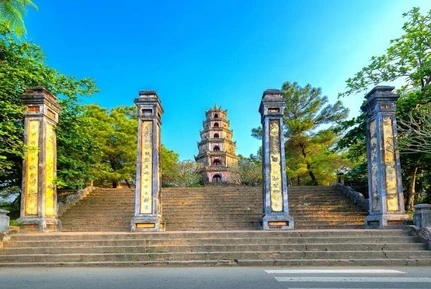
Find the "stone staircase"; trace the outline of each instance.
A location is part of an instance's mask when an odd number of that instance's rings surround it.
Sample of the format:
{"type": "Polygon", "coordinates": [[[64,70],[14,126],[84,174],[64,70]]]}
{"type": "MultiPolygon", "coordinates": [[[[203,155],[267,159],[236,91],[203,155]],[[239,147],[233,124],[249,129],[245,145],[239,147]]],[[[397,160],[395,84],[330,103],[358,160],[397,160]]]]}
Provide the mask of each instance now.
{"type": "MultiPolygon", "coordinates": [[[[163,188],[162,193],[162,212],[167,231],[200,231],[223,230],[257,230],[259,226],[259,219],[262,214],[262,197],[261,188],[251,187],[239,187],[209,186],[201,188],[163,188]]],[[[344,229],[363,228],[365,213],[350,201],[331,187],[289,187],[289,198],[290,214],[295,218],[295,229],[344,229]]],[[[122,232],[130,232],[130,221],[134,213],[134,189],[104,189],[100,188],[92,192],[85,198],[65,212],[60,218],[63,223],[63,232],[95,232],[99,231],[122,232]]]]}
{"type": "Polygon", "coordinates": [[[295,218],[295,230],[283,231],[257,231],[262,205],[260,188],[215,186],[200,188],[170,188],[162,190],[163,216],[166,224],[167,232],[130,232],[130,222],[134,206],[134,189],[98,189],[65,212],[60,218],[63,222],[63,233],[45,233],[13,234],[5,238],[0,253],[0,267],[25,266],[301,266],[343,266],[382,265],[399,266],[412,265],[431,266],[431,251],[407,230],[396,229],[374,230],[362,230],[365,213],[330,187],[289,187],[290,214],[295,218]]]}
{"type": "Polygon", "coordinates": [[[141,233],[109,232],[111,233],[95,232],[17,234],[11,236],[0,250],[0,267],[25,266],[274,266],[331,266],[360,266],[364,265],[377,266],[389,265],[394,266],[416,265],[431,266],[431,251],[426,251],[425,246],[405,230],[367,230],[361,229],[351,230],[340,230],[247,231],[175,232],[141,233]]]}

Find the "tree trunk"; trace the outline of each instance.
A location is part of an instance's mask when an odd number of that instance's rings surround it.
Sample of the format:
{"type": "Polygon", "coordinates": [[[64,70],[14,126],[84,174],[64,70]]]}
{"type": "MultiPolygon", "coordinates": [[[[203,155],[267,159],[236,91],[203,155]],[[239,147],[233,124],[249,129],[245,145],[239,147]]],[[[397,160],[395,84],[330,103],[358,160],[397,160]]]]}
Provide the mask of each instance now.
{"type": "Polygon", "coordinates": [[[127,184],[128,188],[131,188],[131,185],[128,180],[125,180],[126,184],[127,184]]]}
{"type": "Polygon", "coordinates": [[[311,165],[310,167],[310,164],[307,163],[307,167],[308,173],[312,181],[312,185],[318,185],[317,180],[315,176],[311,170],[310,169],[311,165]]]}
{"type": "Polygon", "coordinates": [[[116,181],[112,181],[112,186],[113,188],[117,188],[118,184],[118,182],[116,181]]]}
{"type": "MultiPolygon", "coordinates": [[[[311,170],[311,166],[308,162],[306,163],[307,167],[308,173],[312,181],[312,185],[316,185],[318,184],[315,176],[311,170]]],[[[301,152],[305,159],[307,157],[307,153],[305,151],[305,145],[301,144],[300,143],[301,151],[301,152]]]]}
{"type": "Polygon", "coordinates": [[[413,209],[415,199],[416,195],[415,187],[417,174],[418,170],[418,167],[411,167],[410,170],[410,181],[407,194],[407,208],[405,208],[409,211],[412,211],[413,209]]]}

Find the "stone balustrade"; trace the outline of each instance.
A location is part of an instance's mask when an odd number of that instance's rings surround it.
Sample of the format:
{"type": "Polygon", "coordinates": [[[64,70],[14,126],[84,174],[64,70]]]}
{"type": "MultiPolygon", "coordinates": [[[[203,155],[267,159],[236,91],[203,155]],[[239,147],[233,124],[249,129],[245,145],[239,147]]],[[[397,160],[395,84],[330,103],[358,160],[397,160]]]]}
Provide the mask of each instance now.
{"type": "Polygon", "coordinates": [[[333,185],[336,191],[341,193],[347,197],[351,200],[362,209],[365,211],[369,211],[369,200],[365,198],[363,194],[354,190],[354,189],[349,186],[346,186],[338,183],[338,184],[333,185]]]}
{"type": "Polygon", "coordinates": [[[431,228],[431,204],[418,204],[414,206],[415,211],[413,219],[414,223],[414,225],[420,228],[424,228],[429,227],[431,228]]]}
{"type": "Polygon", "coordinates": [[[7,232],[9,229],[9,225],[10,217],[6,215],[10,212],[9,211],[0,209],[0,233],[3,232],[7,232]]]}

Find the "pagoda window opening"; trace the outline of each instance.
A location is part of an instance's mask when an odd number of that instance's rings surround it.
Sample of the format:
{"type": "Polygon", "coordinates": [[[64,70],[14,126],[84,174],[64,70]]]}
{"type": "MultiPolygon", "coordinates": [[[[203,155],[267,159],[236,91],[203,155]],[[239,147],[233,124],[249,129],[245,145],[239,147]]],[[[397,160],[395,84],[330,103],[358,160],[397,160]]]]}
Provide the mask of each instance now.
{"type": "Polygon", "coordinates": [[[214,145],[213,151],[220,151],[220,147],[216,145],[215,147],[214,145]]]}
{"type": "Polygon", "coordinates": [[[216,124],[215,122],[213,126],[216,128],[220,127],[219,126],[219,123],[216,122],[216,124]]]}
{"type": "Polygon", "coordinates": [[[213,176],[212,181],[212,182],[217,183],[218,183],[222,182],[222,178],[221,175],[217,174],[213,176]]]}
{"type": "Polygon", "coordinates": [[[219,138],[220,137],[218,133],[215,133],[214,136],[214,138],[219,138]]]}
{"type": "Polygon", "coordinates": [[[219,117],[217,113],[215,113],[214,116],[215,119],[218,119],[219,117]]]}
{"type": "Polygon", "coordinates": [[[216,166],[221,165],[221,161],[219,159],[215,159],[213,162],[213,165],[218,165],[216,166]]]}

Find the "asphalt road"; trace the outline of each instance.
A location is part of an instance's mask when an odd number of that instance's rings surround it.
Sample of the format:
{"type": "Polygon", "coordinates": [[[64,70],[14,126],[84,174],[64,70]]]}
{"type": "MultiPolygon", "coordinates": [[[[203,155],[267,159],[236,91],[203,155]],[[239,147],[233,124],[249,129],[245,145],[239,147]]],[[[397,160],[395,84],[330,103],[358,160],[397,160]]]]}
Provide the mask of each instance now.
{"type": "Polygon", "coordinates": [[[69,289],[73,288],[92,289],[131,289],[154,288],[191,289],[222,289],[275,289],[279,288],[290,289],[330,289],[352,288],[371,289],[395,289],[399,288],[420,289],[431,289],[431,267],[379,267],[361,267],[357,268],[345,267],[341,268],[327,267],[300,267],[296,268],[290,267],[285,268],[275,267],[233,267],[197,268],[141,268],[0,268],[0,289],[69,289]]]}

